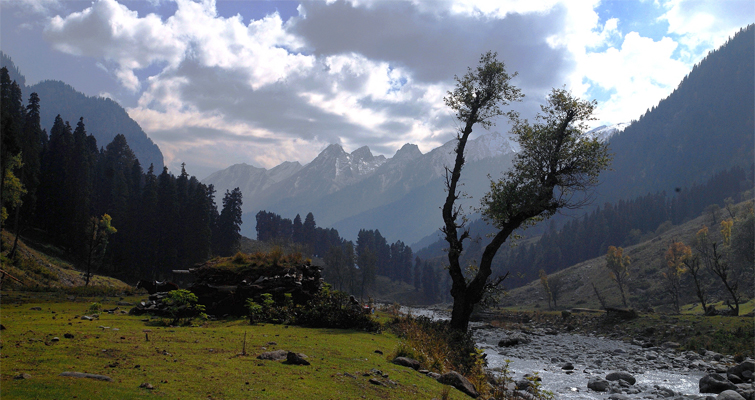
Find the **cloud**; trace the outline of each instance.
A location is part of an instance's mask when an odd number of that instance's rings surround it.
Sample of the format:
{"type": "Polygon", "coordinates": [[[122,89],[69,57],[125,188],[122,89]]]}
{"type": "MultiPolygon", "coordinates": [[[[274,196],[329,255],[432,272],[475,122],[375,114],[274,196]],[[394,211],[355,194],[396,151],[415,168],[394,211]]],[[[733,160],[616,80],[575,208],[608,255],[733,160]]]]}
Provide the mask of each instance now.
{"type": "Polygon", "coordinates": [[[655,105],[677,87],[678,84],[689,71],[689,67],[685,63],[671,58],[678,44],[668,37],[656,42],[649,38],[641,37],[637,32],[631,32],[625,36],[620,48],[610,48],[603,52],[587,54],[581,70],[588,84],[613,93],[608,100],[600,104],[598,115],[599,119],[615,123],[628,121],[637,118],[649,108],[655,105]]]}
{"type": "Polygon", "coordinates": [[[187,46],[175,32],[163,24],[159,16],[151,14],[141,18],[133,11],[113,0],[100,0],[81,12],[74,12],[64,18],[58,15],[50,20],[44,31],[46,39],[58,50],[73,55],[94,57],[116,65],[115,75],[122,85],[134,91],[139,90],[140,84],[133,70],[144,68],[157,61],[165,61],[169,63],[177,63],[187,46]]]}
{"type": "MultiPolygon", "coordinates": [[[[84,10],[50,18],[43,34],[55,49],[69,54],[90,57],[139,99],[128,112],[159,145],[172,169],[185,161],[189,169],[208,173],[240,161],[270,167],[287,160],[309,161],[330,143],[339,143],[349,151],[368,144],[375,153],[391,156],[406,142],[418,144],[424,153],[450,139],[457,125],[442,99],[454,84],[453,75],[462,75],[488,50],[496,51],[509,72],[520,72],[513,82],[528,96],[514,108],[530,119],[552,87],[566,86],[580,96],[604,92],[604,100],[599,105],[600,118],[617,123],[635,118],[670,92],[698,58],[684,56],[707,49],[739,24],[737,17],[721,17],[733,13],[729,6],[676,0],[664,3],[662,19],[669,21],[669,37],[654,41],[635,32],[620,34],[621,14],[601,21],[595,11],[599,0],[571,1],[564,0],[491,2],[487,1],[389,2],[370,0],[301,3],[298,15],[285,19],[276,12],[257,19],[219,16],[213,0],[176,0],[172,15],[139,14],[114,0],[98,0],[84,10]],[[696,34],[696,25],[705,33],[696,34]]],[[[505,121],[499,121],[498,131],[505,131],[505,121]]]]}
{"type": "Polygon", "coordinates": [[[657,19],[667,21],[669,25],[668,32],[679,36],[679,42],[686,47],[684,55],[690,62],[697,62],[710,50],[720,46],[739,29],[753,22],[753,15],[755,15],[755,3],[749,0],[729,0],[715,1],[693,0],[671,0],[663,3],[666,12],[657,19]]]}

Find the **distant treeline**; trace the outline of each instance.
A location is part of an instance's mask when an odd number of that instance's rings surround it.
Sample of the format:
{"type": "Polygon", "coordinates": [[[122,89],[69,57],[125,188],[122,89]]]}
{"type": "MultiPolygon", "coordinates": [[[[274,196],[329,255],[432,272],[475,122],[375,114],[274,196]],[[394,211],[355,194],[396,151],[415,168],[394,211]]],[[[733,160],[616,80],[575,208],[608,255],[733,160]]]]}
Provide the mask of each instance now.
{"type": "Polygon", "coordinates": [[[360,230],[356,244],[340,237],[337,229],[316,227],[315,216],[310,212],[303,221],[298,213],[293,220],[263,210],[256,213],[256,222],[257,240],[283,244],[293,244],[301,246],[302,252],[323,258],[326,264],[324,274],[327,280],[340,290],[361,294],[373,284],[377,275],[385,276],[394,281],[401,281],[411,284],[421,285],[421,260],[415,260],[412,249],[399,240],[390,245],[378,230],[360,230]]]}
{"type": "Polygon", "coordinates": [[[732,167],[713,176],[708,182],[683,189],[671,197],[665,192],[650,194],[627,201],[621,201],[616,204],[607,203],[582,217],[567,222],[559,229],[551,228],[536,243],[505,248],[494,263],[497,271],[512,271],[512,282],[525,283],[535,279],[534,272],[542,269],[549,274],[586,260],[605,255],[609,246],[628,246],[647,240],[673,225],[677,225],[694,218],[707,210],[713,214],[727,211],[719,209],[733,202],[738,202],[742,192],[753,185],[753,167],[748,171],[740,167],[732,167]],[[523,279],[516,279],[517,272],[527,274],[523,279]]]}
{"type": "Polygon", "coordinates": [[[64,254],[84,269],[84,264],[94,264],[94,268],[125,278],[169,276],[170,270],[186,268],[206,260],[212,255],[231,255],[238,248],[242,198],[239,189],[224,194],[222,212],[216,208],[214,188],[201,183],[183,169],[177,178],[165,168],[156,176],[152,164],[145,173],[123,135],[118,135],[104,148],[99,147],[95,138],[87,133],[83,117],[74,128],[57,116],[49,135],[40,125],[40,100],[35,92],[30,95],[28,105],[23,107],[21,90],[15,81],[11,82],[6,68],[1,68],[0,75],[2,98],[2,184],[3,227],[15,233],[41,234],[47,240],[63,249],[64,254]],[[116,230],[104,233],[100,228],[106,220],[116,230]]]}

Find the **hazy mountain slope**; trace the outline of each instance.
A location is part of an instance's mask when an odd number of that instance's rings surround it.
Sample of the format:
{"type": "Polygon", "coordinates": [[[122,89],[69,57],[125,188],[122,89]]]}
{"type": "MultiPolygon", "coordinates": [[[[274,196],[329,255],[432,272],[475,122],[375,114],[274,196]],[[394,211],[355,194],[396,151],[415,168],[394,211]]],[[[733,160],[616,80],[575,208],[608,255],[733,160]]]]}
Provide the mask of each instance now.
{"type": "Polygon", "coordinates": [[[25,105],[28,100],[30,94],[36,92],[40,98],[40,116],[42,128],[46,129],[49,134],[55,118],[59,113],[62,119],[69,122],[74,129],[80,117],[84,117],[85,129],[96,138],[99,147],[104,147],[111,142],[117,134],[123,134],[146,172],[150,164],[154,164],[156,173],[160,172],[164,164],[163,156],[159,148],[119,104],[112,100],[100,97],[89,97],[61,81],[44,81],[29,87],[25,86],[25,78],[12,61],[8,55],[0,52],[0,67],[8,67],[10,78],[17,81],[21,87],[25,105]]]}
{"type": "Polygon", "coordinates": [[[69,121],[74,128],[80,117],[84,117],[85,129],[96,138],[98,146],[103,147],[110,143],[117,134],[123,134],[126,138],[129,145],[140,162],[145,172],[150,164],[154,165],[156,173],[160,172],[164,164],[163,155],[158,147],[118,103],[110,99],[99,97],[89,97],[77,91],[71,86],[59,81],[44,81],[25,89],[24,95],[35,92],[39,95],[41,107],[40,113],[42,126],[49,132],[53,124],[55,118],[59,113],[64,121],[69,121]]]}

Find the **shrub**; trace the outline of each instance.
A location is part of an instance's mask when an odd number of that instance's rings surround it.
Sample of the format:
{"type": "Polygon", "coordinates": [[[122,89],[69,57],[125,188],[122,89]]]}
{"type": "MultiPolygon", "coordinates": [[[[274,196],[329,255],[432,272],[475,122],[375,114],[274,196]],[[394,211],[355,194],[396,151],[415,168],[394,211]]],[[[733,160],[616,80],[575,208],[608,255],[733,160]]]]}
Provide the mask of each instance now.
{"type": "Polygon", "coordinates": [[[194,293],[184,289],[170,291],[168,294],[168,298],[164,300],[167,305],[167,314],[172,318],[171,325],[178,325],[182,319],[186,325],[194,318],[199,317],[206,318],[204,312],[205,308],[203,305],[197,304],[198,298],[194,293]]]}
{"type": "Polygon", "coordinates": [[[362,312],[361,307],[349,304],[348,294],[337,291],[331,291],[329,285],[324,285],[320,292],[310,301],[303,305],[293,305],[290,294],[286,294],[281,302],[277,303],[270,294],[263,294],[259,303],[247,298],[246,305],[251,323],[267,322],[278,323],[286,323],[311,327],[320,328],[355,329],[373,332],[381,331],[381,325],[370,317],[362,312]]]}

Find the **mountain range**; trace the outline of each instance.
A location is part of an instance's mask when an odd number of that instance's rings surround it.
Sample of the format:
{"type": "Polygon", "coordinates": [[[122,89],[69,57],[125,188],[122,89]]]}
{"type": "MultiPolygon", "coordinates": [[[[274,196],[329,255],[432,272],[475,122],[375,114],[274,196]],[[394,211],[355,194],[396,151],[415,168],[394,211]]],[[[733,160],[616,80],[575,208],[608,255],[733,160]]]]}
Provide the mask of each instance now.
{"type": "MultiPolygon", "coordinates": [[[[241,233],[254,238],[254,216],[260,210],[274,212],[288,218],[310,212],[316,217],[318,225],[335,227],[344,238],[354,239],[360,229],[379,229],[388,240],[401,240],[411,244],[437,229],[440,224],[439,206],[443,201],[445,168],[453,164],[455,139],[423,155],[415,144],[406,144],[392,157],[374,156],[366,145],[348,154],[339,144],[331,144],[311,162],[303,166],[297,162],[285,162],[269,170],[239,163],[205,178],[202,183],[214,185],[220,194],[239,186],[244,196],[244,223],[241,233]]],[[[509,167],[513,157],[519,150],[518,144],[505,135],[496,132],[482,135],[468,143],[465,152],[467,163],[463,189],[470,197],[466,199],[466,205],[470,207],[490,185],[486,174],[501,172],[509,167]]],[[[626,124],[599,127],[589,133],[603,140],[624,129],[626,124]]]]}
{"type": "MultiPolygon", "coordinates": [[[[753,61],[755,57],[755,27],[750,25],[739,32],[725,44],[697,64],[670,95],[635,121],[595,128],[588,135],[608,142],[614,159],[611,169],[601,175],[601,183],[593,195],[594,205],[630,199],[650,193],[675,190],[705,181],[718,172],[736,165],[747,167],[753,162],[755,89],[753,61]]],[[[319,226],[335,227],[344,238],[354,240],[360,229],[378,229],[388,241],[401,240],[407,243],[430,244],[441,224],[439,208],[445,195],[443,181],[446,166],[453,165],[453,140],[423,155],[416,145],[406,144],[392,157],[373,156],[366,146],[347,154],[338,144],[330,145],[307,165],[289,161],[269,170],[240,164],[215,173],[202,182],[215,185],[220,193],[240,186],[244,195],[244,222],[241,233],[254,238],[255,214],[260,210],[275,212],[286,219],[312,212],[319,226]]],[[[479,136],[468,143],[462,190],[469,195],[462,204],[470,210],[489,187],[488,173],[495,176],[509,167],[519,147],[507,136],[496,132],[479,136]]]]}

